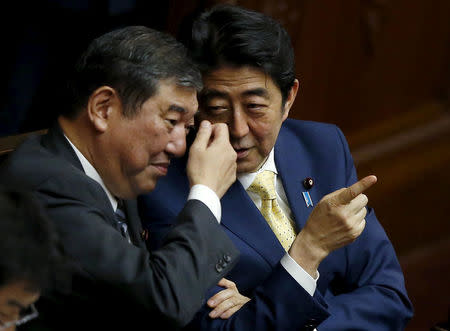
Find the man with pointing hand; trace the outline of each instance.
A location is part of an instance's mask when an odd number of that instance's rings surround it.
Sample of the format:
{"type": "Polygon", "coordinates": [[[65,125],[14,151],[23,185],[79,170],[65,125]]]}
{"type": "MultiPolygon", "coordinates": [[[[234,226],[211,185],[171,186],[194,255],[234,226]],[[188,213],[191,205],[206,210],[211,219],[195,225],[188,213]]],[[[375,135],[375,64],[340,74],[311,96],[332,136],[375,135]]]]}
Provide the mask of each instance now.
{"type": "MultiPolygon", "coordinates": [[[[210,298],[190,325],[193,330],[335,330],[403,330],[413,311],[405,289],[403,275],[393,247],[371,208],[367,206],[368,200],[364,193],[378,180],[374,175],[358,180],[350,151],[343,133],[335,125],[289,119],[288,115],[301,85],[294,75],[294,54],[289,36],[280,23],[260,13],[230,5],[219,5],[203,13],[194,21],[191,39],[186,42],[202,71],[204,87],[199,96],[199,120],[228,124],[231,143],[237,154],[237,180],[222,198],[222,220],[221,225],[241,252],[240,261],[226,277],[235,284],[224,284],[209,290],[210,298]],[[232,293],[235,286],[246,298],[237,297],[232,293]]],[[[189,188],[184,169],[185,161],[176,162],[154,192],[140,197],[141,215],[153,218],[148,226],[155,237],[163,238],[170,227],[166,222],[180,210],[189,188]]]]}

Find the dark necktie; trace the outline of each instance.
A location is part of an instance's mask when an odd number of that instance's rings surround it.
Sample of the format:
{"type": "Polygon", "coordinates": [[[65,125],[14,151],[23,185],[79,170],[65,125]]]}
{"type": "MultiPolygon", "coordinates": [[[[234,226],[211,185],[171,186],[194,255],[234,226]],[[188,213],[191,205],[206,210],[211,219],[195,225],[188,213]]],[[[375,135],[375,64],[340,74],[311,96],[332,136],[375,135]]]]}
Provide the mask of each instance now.
{"type": "Polygon", "coordinates": [[[128,230],[128,227],[124,210],[123,201],[124,200],[118,199],[118,204],[115,212],[115,216],[117,224],[118,230],[121,232],[122,236],[126,238],[129,243],[131,243],[131,241],[128,230]]]}

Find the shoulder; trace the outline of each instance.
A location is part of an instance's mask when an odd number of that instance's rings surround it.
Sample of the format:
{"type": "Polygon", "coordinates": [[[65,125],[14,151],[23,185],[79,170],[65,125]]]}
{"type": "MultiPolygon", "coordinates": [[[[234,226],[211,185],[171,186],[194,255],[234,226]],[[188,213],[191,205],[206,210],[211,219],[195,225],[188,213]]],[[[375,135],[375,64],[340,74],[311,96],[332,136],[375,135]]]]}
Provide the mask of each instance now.
{"type": "Polygon", "coordinates": [[[101,188],[96,182],[91,179],[80,169],[61,156],[51,151],[42,145],[39,137],[32,137],[23,142],[5,161],[0,170],[0,181],[3,185],[34,191],[38,191],[47,195],[57,195],[61,197],[76,197],[79,195],[80,200],[97,200],[101,188]]]}
{"type": "Polygon", "coordinates": [[[347,142],[343,133],[339,127],[334,124],[321,122],[287,119],[283,124],[279,136],[279,142],[283,144],[294,144],[299,143],[310,149],[324,150],[326,146],[340,149],[347,149],[347,142]]]}
{"type": "Polygon", "coordinates": [[[327,137],[335,138],[337,135],[341,135],[342,131],[334,124],[321,122],[300,120],[292,119],[287,119],[283,124],[281,132],[293,135],[310,140],[316,139],[319,140],[327,139],[327,137]]]}
{"type": "Polygon", "coordinates": [[[275,161],[280,170],[285,169],[287,173],[298,173],[299,169],[310,176],[314,176],[315,181],[320,181],[327,184],[326,192],[331,192],[337,187],[339,188],[347,185],[349,181],[353,181],[353,171],[354,167],[353,160],[349,146],[341,130],[334,124],[295,120],[288,119],[284,122],[275,147],[275,161]]]}

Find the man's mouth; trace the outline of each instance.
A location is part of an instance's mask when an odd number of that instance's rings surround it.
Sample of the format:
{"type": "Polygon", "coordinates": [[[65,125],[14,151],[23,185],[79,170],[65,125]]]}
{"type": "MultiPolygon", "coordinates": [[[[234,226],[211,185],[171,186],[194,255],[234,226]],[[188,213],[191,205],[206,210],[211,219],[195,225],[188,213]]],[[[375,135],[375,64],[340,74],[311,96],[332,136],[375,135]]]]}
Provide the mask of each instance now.
{"type": "Polygon", "coordinates": [[[236,149],[235,147],[235,150],[237,154],[237,158],[238,160],[241,159],[245,158],[248,154],[249,153],[249,149],[247,148],[242,148],[236,149]]]}
{"type": "Polygon", "coordinates": [[[153,164],[153,165],[163,177],[164,176],[167,174],[169,165],[170,165],[170,162],[166,163],[159,163],[153,164]]]}

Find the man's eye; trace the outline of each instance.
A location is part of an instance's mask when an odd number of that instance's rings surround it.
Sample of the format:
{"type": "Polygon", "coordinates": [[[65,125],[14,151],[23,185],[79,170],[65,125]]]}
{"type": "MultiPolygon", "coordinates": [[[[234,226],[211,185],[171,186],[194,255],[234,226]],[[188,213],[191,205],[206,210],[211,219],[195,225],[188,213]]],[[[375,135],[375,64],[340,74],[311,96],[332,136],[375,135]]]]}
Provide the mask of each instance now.
{"type": "Polygon", "coordinates": [[[222,114],[228,110],[225,106],[207,106],[206,109],[209,114],[214,115],[218,115],[222,114]]]}
{"type": "Polygon", "coordinates": [[[176,126],[177,122],[177,120],[171,119],[167,119],[165,120],[167,124],[168,124],[172,127],[176,126]]]}
{"type": "Polygon", "coordinates": [[[260,104],[253,103],[249,103],[248,105],[247,103],[247,108],[251,110],[258,110],[264,108],[262,107],[266,107],[264,105],[260,104]]]}

